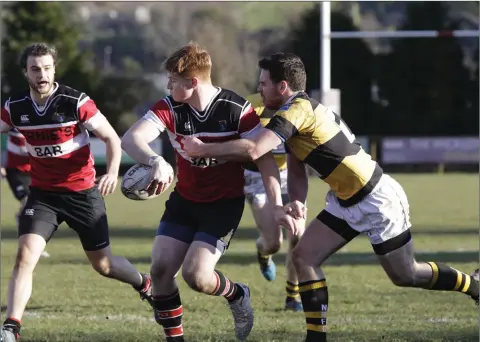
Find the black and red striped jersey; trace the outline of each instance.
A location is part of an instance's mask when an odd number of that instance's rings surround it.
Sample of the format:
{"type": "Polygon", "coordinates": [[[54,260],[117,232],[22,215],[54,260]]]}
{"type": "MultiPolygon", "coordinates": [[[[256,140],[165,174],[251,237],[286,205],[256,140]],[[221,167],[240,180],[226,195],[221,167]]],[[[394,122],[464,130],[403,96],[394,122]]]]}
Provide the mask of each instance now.
{"type": "Polygon", "coordinates": [[[54,90],[42,107],[33,101],[29,91],[10,97],[6,102],[1,112],[1,123],[3,128],[8,127],[14,128],[25,137],[26,142],[25,147],[30,156],[32,187],[53,191],[80,191],[93,187],[95,178],[94,160],[90,148],[90,140],[88,131],[96,130],[106,119],[92,100],[86,94],[67,86],[54,83],[54,90]]]}
{"type": "Polygon", "coordinates": [[[244,170],[240,162],[229,162],[212,158],[192,158],[186,155],[181,142],[185,136],[194,136],[205,142],[223,142],[248,136],[262,127],[257,114],[248,101],[234,92],[226,89],[217,88],[217,92],[203,112],[198,111],[188,104],[177,102],[170,96],[166,97],[159,101],[142,117],[155,126],[160,132],[167,131],[171,143],[176,153],[177,159],[178,180],[176,186],[177,191],[184,197],[195,202],[212,202],[224,198],[231,198],[243,196],[244,176],[244,170]]]}
{"type": "Polygon", "coordinates": [[[6,168],[15,169],[24,172],[29,172],[31,168],[29,160],[29,155],[26,146],[26,139],[19,131],[13,128],[8,132],[8,137],[6,147],[6,168]]]}

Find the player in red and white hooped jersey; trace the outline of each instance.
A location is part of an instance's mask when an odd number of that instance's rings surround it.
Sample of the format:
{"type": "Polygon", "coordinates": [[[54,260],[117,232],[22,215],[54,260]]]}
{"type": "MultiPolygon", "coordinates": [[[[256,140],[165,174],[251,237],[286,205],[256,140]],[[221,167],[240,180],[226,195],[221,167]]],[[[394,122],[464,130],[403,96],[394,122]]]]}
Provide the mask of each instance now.
{"type": "MultiPolygon", "coordinates": [[[[194,44],[188,44],[175,52],[166,60],[166,68],[169,73],[169,88],[171,95],[158,102],[122,137],[122,147],[136,162],[152,165],[150,192],[160,193],[172,176],[161,171],[165,170],[163,158],[154,153],[148,144],[166,130],[177,155],[178,179],[175,189],[165,204],[166,208],[159,226],[152,251],[151,273],[153,286],[153,304],[156,321],[162,326],[168,341],[184,341],[182,323],[183,310],[178,288],[174,278],[182,265],[183,277],[192,289],[209,295],[225,297],[232,311],[237,339],[245,340],[253,326],[253,311],[250,304],[250,290],[246,285],[232,282],[214,267],[227,248],[237,228],[243,214],[245,198],[243,192],[244,181],[242,164],[210,158],[189,158],[182,148],[182,138],[193,135],[205,141],[226,141],[254,134],[261,127],[258,116],[246,100],[232,91],[213,86],[211,82],[211,59],[209,53],[194,44]]],[[[266,180],[270,202],[275,205],[282,206],[281,192],[278,171],[273,156],[269,154],[256,163],[266,180]]]]}
{"type": "Polygon", "coordinates": [[[109,245],[109,235],[104,196],[112,193],[116,187],[121,156],[120,139],[112,127],[90,98],[82,92],[54,82],[57,53],[55,47],[42,43],[36,43],[25,48],[19,60],[30,89],[11,96],[1,110],[0,131],[5,132],[15,129],[25,137],[25,148],[28,153],[31,167],[30,174],[32,181],[27,201],[19,219],[18,233],[19,237],[17,256],[9,286],[6,319],[1,330],[1,341],[12,342],[18,340],[20,332],[20,322],[30,296],[33,271],[46,244],[62,222],[66,222],[78,235],[86,254],[94,269],[102,275],[130,284],[139,292],[142,299],[150,300],[150,278],[140,273],[124,258],[112,255],[109,245]],[[92,131],[99,138],[105,142],[107,150],[107,172],[95,185],[95,171],[89,141],[88,131],[92,131]]]}

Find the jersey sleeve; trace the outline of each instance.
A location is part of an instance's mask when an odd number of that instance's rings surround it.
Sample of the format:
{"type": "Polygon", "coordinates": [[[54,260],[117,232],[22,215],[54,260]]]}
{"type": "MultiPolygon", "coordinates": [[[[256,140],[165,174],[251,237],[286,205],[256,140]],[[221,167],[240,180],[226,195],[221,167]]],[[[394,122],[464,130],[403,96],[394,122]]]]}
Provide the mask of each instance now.
{"type": "Polygon", "coordinates": [[[165,131],[166,129],[171,132],[174,132],[174,119],[170,107],[164,98],[163,100],[159,101],[149,110],[146,113],[142,118],[147,121],[153,125],[161,132],[165,131]]]}
{"type": "Polygon", "coordinates": [[[259,117],[250,103],[247,101],[242,110],[240,117],[239,123],[239,127],[238,131],[241,137],[244,138],[252,135],[262,128],[259,117]]]}
{"type": "Polygon", "coordinates": [[[100,112],[95,103],[90,97],[83,93],[82,93],[78,101],[77,106],[77,111],[79,120],[84,126],[87,130],[92,131],[96,129],[102,125],[106,121],[106,117],[100,112]]]}
{"type": "Polygon", "coordinates": [[[13,126],[12,122],[11,122],[9,101],[8,99],[5,103],[4,107],[1,108],[0,125],[0,132],[8,132],[13,126]]]}
{"type": "Polygon", "coordinates": [[[287,141],[290,138],[300,133],[305,129],[307,125],[306,120],[308,119],[302,109],[301,105],[294,103],[290,103],[280,108],[265,127],[269,129],[275,133],[280,137],[283,142],[287,141]]]}

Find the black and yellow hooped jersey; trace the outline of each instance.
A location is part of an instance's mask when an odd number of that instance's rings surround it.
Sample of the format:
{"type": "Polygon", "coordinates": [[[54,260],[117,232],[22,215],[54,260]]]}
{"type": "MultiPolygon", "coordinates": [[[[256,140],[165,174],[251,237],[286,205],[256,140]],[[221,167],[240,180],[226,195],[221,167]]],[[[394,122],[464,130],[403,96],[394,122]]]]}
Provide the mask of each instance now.
{"type": "MultiPolygon", "coordinates": [[[[249,101],[259,117],[260,117],[260,122],[263,126],[267,125],[276,112],[275,110],[270,110],[265,108],[260,94],[256,93],[246,97],[247,101],[249,101]]],[[[285,148],[285,144],[280,144],[276,149],[272,150],[272,154],[273,154],[277,165],[280,170],[283,170],[287,168],[287,153],[285,148]]],[[[253,171],[259,171],[255,163],[246,163],[243,168],[253,171]]]]}
{"type": "Polygon", "coordinates": [[[356,204],[373,190],[383,173],[381,167],[362,149],[360,145],[355,143],[355,137],[341,118],[330,109],[324,106],[315,100],[308,97],[307,93],[301,92],[296,95],[286,104],[278,110],[266,127],[276,133],[287,145],[289,152],[294,154],[297,158],[312,167],[329,186],[336,195],[341,205],[346,207],[356,204]]]}

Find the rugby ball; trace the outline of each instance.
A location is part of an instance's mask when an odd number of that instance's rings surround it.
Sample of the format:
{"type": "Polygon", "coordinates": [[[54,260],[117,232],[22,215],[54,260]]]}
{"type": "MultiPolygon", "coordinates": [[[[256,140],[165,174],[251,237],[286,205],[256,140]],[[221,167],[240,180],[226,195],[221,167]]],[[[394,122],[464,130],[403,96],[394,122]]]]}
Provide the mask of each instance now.
{"type": "MultiPolygon", "coordinates": [[[[160,194],[149,195],[146,189],[149,181],[151,166],[143,164],[138,163],[133,166],[127,170],[123,177],[121,187],[121,191],[123,195],[129,199],[138,201],[151,199],[158,196],[160,194]]],[[[173,175],[174,172],[172,167],[167,161],[162,165],[165,165],[163,172],[173,175]]],[[[171,181],[164,190],[163,193],[167,190],[173,181],[173,176],[171,181]]]]}

